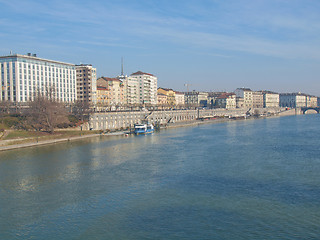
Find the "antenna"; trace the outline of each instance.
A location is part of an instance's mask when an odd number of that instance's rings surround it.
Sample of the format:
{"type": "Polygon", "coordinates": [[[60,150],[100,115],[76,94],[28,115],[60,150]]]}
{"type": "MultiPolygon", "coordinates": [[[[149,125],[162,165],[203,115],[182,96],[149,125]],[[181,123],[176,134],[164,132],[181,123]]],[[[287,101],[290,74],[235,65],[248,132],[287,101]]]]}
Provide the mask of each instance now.
{"type": "Polygon", "coordinates": [[[121,59],[121,76],[124,76],[123,65],[123,56],[121,59]]]}
{"type": "Polygon", "coordinates": [[[185,83],[184,86],[187,87],[187,92],[189,92],[189,86],[193,85],[191,84],[185,83]]]}

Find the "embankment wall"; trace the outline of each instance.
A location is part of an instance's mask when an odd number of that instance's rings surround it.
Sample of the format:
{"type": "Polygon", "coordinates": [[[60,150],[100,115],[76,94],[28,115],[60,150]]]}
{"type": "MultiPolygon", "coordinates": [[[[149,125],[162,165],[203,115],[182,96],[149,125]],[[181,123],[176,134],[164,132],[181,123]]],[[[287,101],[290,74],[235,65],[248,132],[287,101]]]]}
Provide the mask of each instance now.
{"type": "Polygon", "coordinates": [[[143,111],[121,112],[114,112],[96,113],[92,114],[89,118],[89,123],[87,127],[93,130],[104,130],[125,129],[129,127],[133,127],[134,124],[139,123],[146,119],[152,123],[158,122],[161,124],[183,122],[191,121],[195,120],[200,117],[213,116],[222,117],[220,116],[233,117],[237,117],[244,116],[249,110],[251,114],[260,113],[258,114],[274,115],[280,112],[284,111],[284,108],[259,108],[257,109],[229,109],[231,110],[223,109],[210,109],[188,110],[180,110],[158,111],[143,111]]]}

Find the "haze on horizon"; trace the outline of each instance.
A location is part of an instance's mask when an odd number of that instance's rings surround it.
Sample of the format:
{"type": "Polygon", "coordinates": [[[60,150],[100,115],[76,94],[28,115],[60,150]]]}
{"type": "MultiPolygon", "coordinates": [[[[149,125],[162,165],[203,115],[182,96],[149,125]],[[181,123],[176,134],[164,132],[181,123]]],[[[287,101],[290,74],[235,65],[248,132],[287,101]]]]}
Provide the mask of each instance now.
{"type": "Polygon", "coordinates": [[[303,92],[320,96],[320,85],[319,81],[320,71],[320,1],[312,0],[229,0],[225,1],[215,0],[163,0],[159,1],[141,0],[134,1],[124,0],[93,1],[73,0],[54,0],[50,1],[30,0],[0,0],[0,55],[9,55],[10,51],[20,54],[36,53],[38,57],[77,64],[88,63],[97,68],[98,76],[114,77],[120,74],[121,66],[121,57],[124,57],[124,72],[128,75],[139,70],[158,76],[158,86],[170,88],[181,91],[186,91],[185,83],[193,84],[190,89],[210,91],[233,91],[239,87],[248,87],[254,90],[270,90],[278,92],[303,92]]]}

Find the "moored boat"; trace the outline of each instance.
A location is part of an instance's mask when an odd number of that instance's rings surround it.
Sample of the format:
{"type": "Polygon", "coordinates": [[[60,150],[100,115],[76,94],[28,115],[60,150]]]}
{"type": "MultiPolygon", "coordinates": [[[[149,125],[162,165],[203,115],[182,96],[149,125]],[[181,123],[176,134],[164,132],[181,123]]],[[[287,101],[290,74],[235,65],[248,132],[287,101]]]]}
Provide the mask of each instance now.
{"type": "Polygon", "coordinates": [[[153,133],[154,131],[154,126],[151,124],[135,124],[134,127],[134,134],[138,135],[141,134],[146,134],[153,133]]]}

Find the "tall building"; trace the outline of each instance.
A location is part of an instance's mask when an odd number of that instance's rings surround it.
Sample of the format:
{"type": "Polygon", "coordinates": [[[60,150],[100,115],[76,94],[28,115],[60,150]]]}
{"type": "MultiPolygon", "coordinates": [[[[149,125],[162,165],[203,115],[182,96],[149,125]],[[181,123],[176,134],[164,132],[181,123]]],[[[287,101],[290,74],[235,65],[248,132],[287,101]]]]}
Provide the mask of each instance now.
{"type": "MultiPolygon", "coordinates": [[[[152,74],[139,71],[130,75],[128,81],[134,82],[138,85],[138,89],[137,89],[139,104],[147,104],[156,105],[157,103],[157,77],[152,74]]],[[[126,86],[129,87],[130,85],[126,86]]]]}
{"type": "Polygon", "coordinates": [[[139,89],[139,82],[137,78],[130,78],[132,77],[124,76],[126,77],[122,77],[124,85],[125,103],[128,105],[136,105],[140,104],[139,89]]]}
{"type": "Polygon", "coordinates": [[[92,65],[88,64],[83,64],[79,65],[76,65],[76,69],[77,89],[77,100],[84,102],[87,102],[91,104],[96,104],[97,100],[97,90],[96,79],[97,81],[96,72],[96,68],[93,68],[92,65]]]}
{"type": "Polygon", "coordinates": [[[75,66],[76,65],[57,61],[38,58],[36,54],[27,53],[27,55],[13,54],[15,55],[4,56],[0,57],[0,101],[8,101],[20,103],[28,102],[28,101],[33,100],[36,95],[39,94],[46,96],[51,95],[55,100],[63,102],[73,102],[77,99],[76,86],[76,73],[75,66]]]}
{"type": "Polygon", "coordinates": [[[247,108],[252,108],[253,106],[253,93],[251,89],[247,88],[237,88],[235,91],[236,96],[242,98],[243,98],[244,102],[244,107],[247,108]]]}

